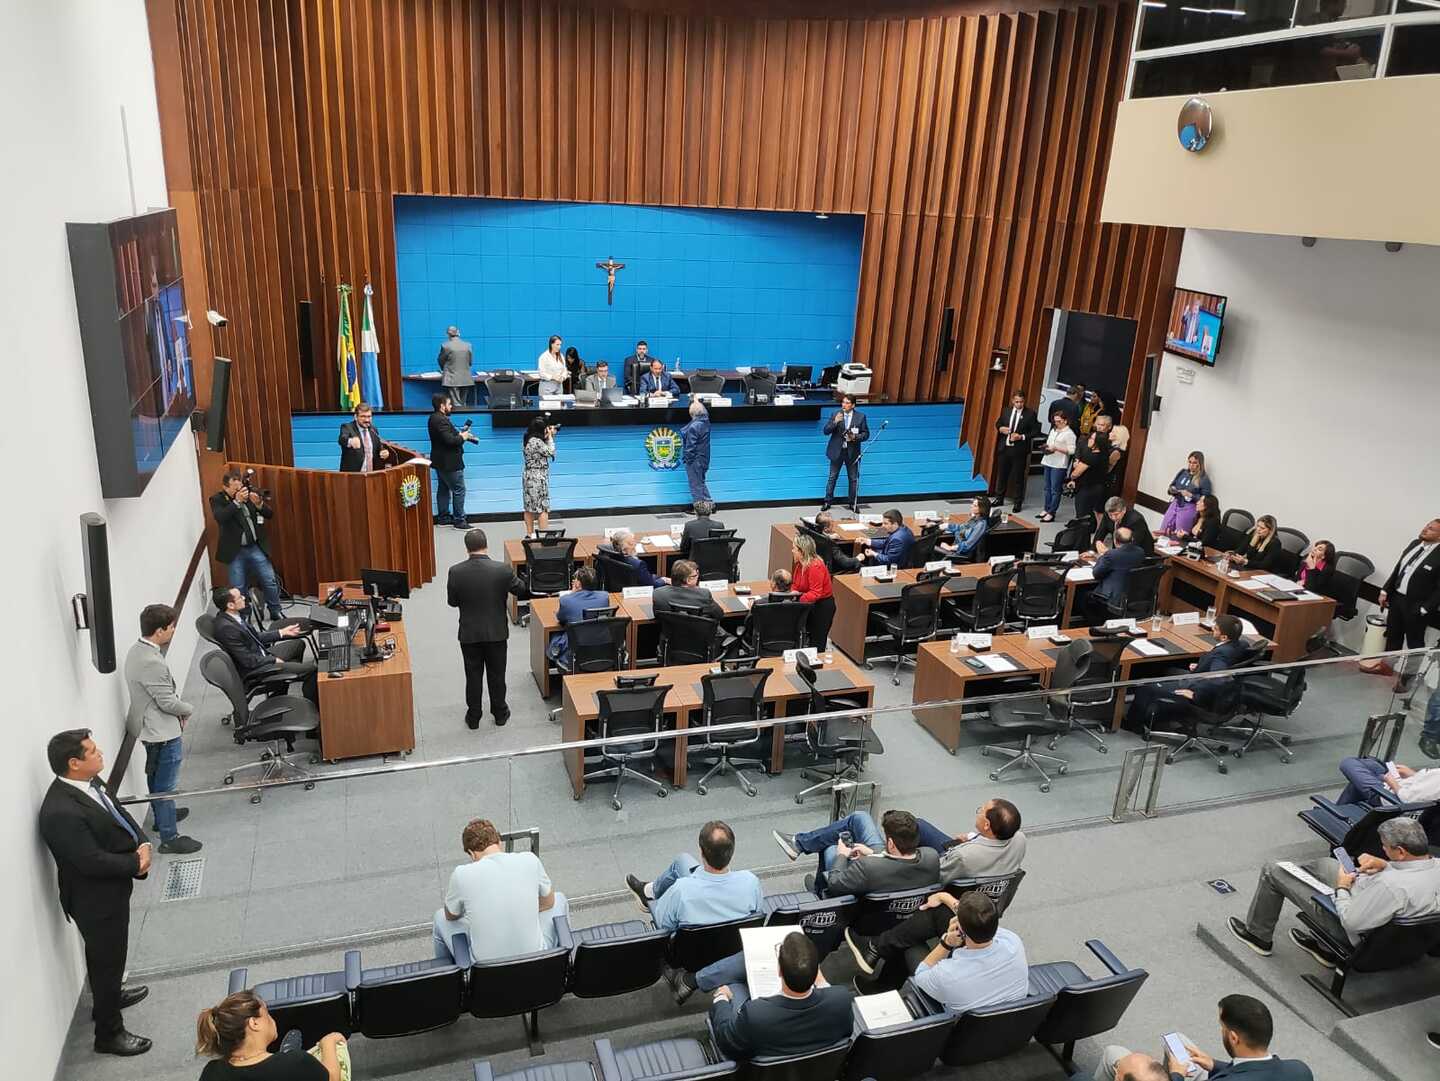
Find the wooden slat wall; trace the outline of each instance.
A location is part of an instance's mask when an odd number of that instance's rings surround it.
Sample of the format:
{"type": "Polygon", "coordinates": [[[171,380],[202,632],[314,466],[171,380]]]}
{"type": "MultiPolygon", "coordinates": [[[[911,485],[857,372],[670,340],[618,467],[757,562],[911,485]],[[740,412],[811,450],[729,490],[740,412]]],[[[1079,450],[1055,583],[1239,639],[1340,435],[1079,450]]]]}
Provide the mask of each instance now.
{"type": "Polygon", "coordinates": [[[185,139],[208,279],[207,303],[231,317],[215,349],[236,359],[230,411],[232,452],[253,460],[290,461],[289,411],[334,407],[335,283],[374,281],[386,396],[400,400],[392,196],[413,193],[861,213],[867,218],[853,349],[876,367],[875,391],[900,401],[962,396],[967,404],[964,436],[987,463],[993,435],[990,423],[1012,385],[1038,389],[1051,306],[1105,312],[1141,319],[1130,397],[1138,392],[1139,358],[1160,345],[1164,304],[1178,261],[1181,231],[1100,223],[1099,210],[1115,109],[1121,94],[1135,5],[1107,0],[1072,5],[945,4],[938,14],[885,18],[724,17],[693,13],[684,2],[622,6],[532,0],[150,0],[159,80],[183,89],[160,97],[165,137],[185,139]],[[296,355],[295,301],[314,300],[319,329],[316,379],[301,378],[296,355]],[[956,351],[947,372],[934,368],[939,322],[945,306],[957,308],[956,351]],[[1010,349],[1010,371],[988,372],[991,349],[1010,349]]]}

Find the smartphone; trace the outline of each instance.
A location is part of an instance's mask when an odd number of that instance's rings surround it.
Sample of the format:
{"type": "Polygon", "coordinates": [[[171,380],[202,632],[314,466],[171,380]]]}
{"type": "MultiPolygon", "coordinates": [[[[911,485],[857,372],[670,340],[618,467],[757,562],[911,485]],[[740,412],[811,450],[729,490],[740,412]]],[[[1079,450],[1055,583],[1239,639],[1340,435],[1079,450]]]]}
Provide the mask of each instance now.
{"type": "Polygon", "coordinates": [[[1348,852],[1344,847],[1337,847],[1333,850],[1333,854],[1346,874],[1356,874],[1356,866],[1352,858],[1348,852]]]}
{"type": "Polygon", "coordinates": [[[1164,1034],[1163,1039],[1168,1053],[1187,1075],[1196,1071],[1188,1052],[1178,1032],[1164,1034]]]}
{"type": "Polygon", "coordinates": [[[472,428],[473,420],[467,419],[462,426],[463,429],[468,430],[472,428]]]}

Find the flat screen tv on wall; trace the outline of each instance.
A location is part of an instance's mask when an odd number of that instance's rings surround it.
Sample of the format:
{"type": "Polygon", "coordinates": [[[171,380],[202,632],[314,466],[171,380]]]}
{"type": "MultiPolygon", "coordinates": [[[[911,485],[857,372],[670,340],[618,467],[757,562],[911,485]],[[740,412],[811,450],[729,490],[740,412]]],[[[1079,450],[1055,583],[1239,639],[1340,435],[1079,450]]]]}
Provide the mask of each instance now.
{"type": "Polygon", "coordinates": [[[1175,289],[1167,325],[1165,347],[1166,351],[1213,367],[1221,338],[1227,299],[1223,296],[1180,288],[1175,289]]]}
{"type": "Polygon", "coordinates": [[[174,210],[167,209],[105,223],[67,223],[67,231],[102,493],[107,498],[139,496],[171,446],[188,425],[195,403],[189,332],[174,210]]]}

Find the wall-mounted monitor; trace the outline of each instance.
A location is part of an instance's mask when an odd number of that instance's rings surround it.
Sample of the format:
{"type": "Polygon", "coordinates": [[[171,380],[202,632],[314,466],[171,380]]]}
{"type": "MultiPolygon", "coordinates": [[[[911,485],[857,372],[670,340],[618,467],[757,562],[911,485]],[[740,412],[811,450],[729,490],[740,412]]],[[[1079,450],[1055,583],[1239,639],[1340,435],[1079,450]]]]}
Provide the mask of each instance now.
{"type": "Polygon", "coordinates": [[[195,405],[193,376],[189,346],[189,319],[185,303],[175,211],[163,210],[106,223],[67,223],[67,230],[102,492],[106,498],[139,496],[177,437],[186,429],[195,405]]]}
{"type": "Polygon", "coordinates": [[[1177,287],[1174,293],[1166,333],[1165,347],[1166,351],[1213,367],[1220,342],[1227,301],[1226,297],[1177,287]]]}

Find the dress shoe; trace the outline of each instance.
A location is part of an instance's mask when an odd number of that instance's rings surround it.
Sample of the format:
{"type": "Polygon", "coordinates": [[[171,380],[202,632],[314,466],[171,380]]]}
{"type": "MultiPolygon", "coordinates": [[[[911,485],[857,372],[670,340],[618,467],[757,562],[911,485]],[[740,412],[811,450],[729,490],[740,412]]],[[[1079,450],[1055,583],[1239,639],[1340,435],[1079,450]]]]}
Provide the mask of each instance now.
{"type": "Polygon", "coordinates": [[[203,846],[201,842],[183,834],[162,842],[160,852],[168,854],[190,854],[200,851],[203,846]]]}
{"type": "Polygon", "coordinates": [[[131,1007],[146,998],[149,991],[148,986],[142,985],[121,988],[120,1005],[121,1010],[131,1007]]]}
{"type": "Polygon", "coordinates": [[[1384,660],[1368,660],[1360,662],[1358,666],[1360,670],[1369,674],[1393,674],[1393,670],[1384,660]]]}
{"type": "Polygon", "coordinates": [[[1429,1045],[1436,1050],[1440,1050],[1440,1031],[1431,1031],[1427,1033],[1426,1039],[1429,1045]]]}
{"type": "Polygon", "coordinates": [[[465,718],[465,723],[468,728],[472,730],[478,730],[480,722],[480,718],[467,715],[465,718]]]}
{"type": "Polygon", "coordinates": [[[1340,962],[1322,943],[1312,936],[1293,928],[1288,932],[1294,944],[1314,958],[1320,964],[1330,968],[1336,968],[1340,962]]]}
{"type": "Polygon", "coordinates": [[[651,912],[645,890],[647,884],[632,874],[627,874],[625,880],[626,885],[635,895],[642,910],[648,914],[651,912]]]}
{"type": "Polygon", "coordinates": [[[688,971],[683,969],[675,971],[670,981],[674,1000],[677,1006],[682,1006],[698,988],[696,977],[688,971]]]}
{"type": "Polygon", "coordinates": [[[819,507],[820,512],[825,512],[831,509],[833,503],[826,501],[822,503],[820,509],[819,507]]]}
{"type": "Polygon", "coordinates": [[[844,939],[852,954],[857,965],[865,975],[874,976],[883,963],[881,952],[876,946],[874,937],[857,934],[848,927],[844,933],[844,939]]]}
{"type": "Polygon", "coordinates": [[[1273,950],[1272,942],[1265,940],[1254,934],[1250,931],[1244,921],[1232,916],[1227,919],[1227,926],[1233,935],[1256,953],[1262,956],[1270,956],[1273,950]]]}
{"type": "Polygon", "coordinates": [[[103,1038],[97,1037],[94,1044],[94,1050],[98,1053],[125,1056],[133,1056],[146,1053],[152,1047],[152,1041],[148,1038],[136,1035],[123,1029],[119,1032],[103,1038]]]}
{"type": "Polygon", "coordinates": [[[453,522],[453,528],[463,531],[468,531],[470,527],[467,522],[453,522]]]}
{"type": "Polygon", "coordinates": [[[1440,743],[1434,740],[1422,736],[1419,741],[1419,749],[1423,754],[1432,759],[1440,759],[1440,743]]]}
{"type": "Polygon", "coordinates": [[[175,819],[177,823],[184,820],[190,813],[190,808],[176,808],[175,813],[175,819]]]}
{"type": "Polygon", "coordinates": [[[494,722],[497,727],[505,726],[511,716],[511,712],[508,708],[503,714],[498,714],[494,715],[494,722]]]}

